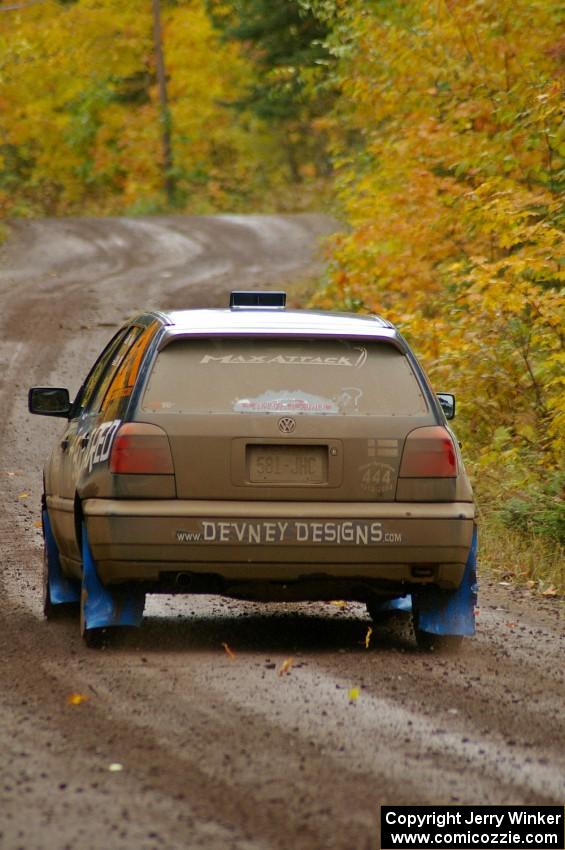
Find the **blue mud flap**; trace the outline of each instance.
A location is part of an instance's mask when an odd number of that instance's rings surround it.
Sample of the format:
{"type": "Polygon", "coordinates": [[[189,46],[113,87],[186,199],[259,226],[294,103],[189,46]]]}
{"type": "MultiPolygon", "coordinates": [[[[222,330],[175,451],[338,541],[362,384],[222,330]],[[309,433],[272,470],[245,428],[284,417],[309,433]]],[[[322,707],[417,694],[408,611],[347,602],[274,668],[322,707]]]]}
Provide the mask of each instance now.
{"type": "Polygon", "coordinates": [[[111,589],[103,585],[98,575],[89,545],[86,527],[83,522],[82,529],[82,548],[83,568],[82,591],[82,607],[83,623],[86,630],[120,626],[130,626],[139,627],[142,621],[145,599],[145,593],[135,586],[129,585],[119,586],[111,589]]]}
{"type": "Polygon", "coordinates": [[[412,612],[412,599],[410,594],[402,597],[397,597],[374,605],[374,608],[381,612],[399,611],[406,612],[412,612]]]}
{"type": "Polygon", "coordinates": [[[425,632],[438,635],[455,635],[470,636],[475,634],[475,610],[478,589],[476,564],[477,558],[477,528],[475,527],[470,551],[467,561],[462,581],[458,589],[454,591],[447,591],[432,587],[424,587],[412,595],[413,607],[418,617],[418,628],[425,632]]]}
{"type": "Polygon", "coordinates": [[[47,509],[43,507],[42,514],[42,525],[47,557],[47,578],[49,590],[49,598],[52,605],[75,603],[80,601],[80,583],[66,577],[61,569],[58,550],[51,527],[47,509]]]}

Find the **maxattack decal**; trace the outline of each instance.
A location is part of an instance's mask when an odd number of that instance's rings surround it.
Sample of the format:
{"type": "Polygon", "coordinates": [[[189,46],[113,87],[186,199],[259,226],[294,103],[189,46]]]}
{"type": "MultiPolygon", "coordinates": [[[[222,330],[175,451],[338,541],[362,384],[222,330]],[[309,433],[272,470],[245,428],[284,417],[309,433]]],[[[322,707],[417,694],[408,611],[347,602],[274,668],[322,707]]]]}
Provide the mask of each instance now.
{"type": "Polygon", "coordinates": [[[200,359],[200,364],[218,363],[228,365],[296,365],[300,366],[307,365],[339,367],[360,368],[364,365],[367,359],[367,350],[363,347],[356,347],[352,350],[359,352],[357,357],[342,355],[328,356],[294,355],[281,354],[277,355],[234,355],[230,354],[220,355],[205,355],[200,359]]]}

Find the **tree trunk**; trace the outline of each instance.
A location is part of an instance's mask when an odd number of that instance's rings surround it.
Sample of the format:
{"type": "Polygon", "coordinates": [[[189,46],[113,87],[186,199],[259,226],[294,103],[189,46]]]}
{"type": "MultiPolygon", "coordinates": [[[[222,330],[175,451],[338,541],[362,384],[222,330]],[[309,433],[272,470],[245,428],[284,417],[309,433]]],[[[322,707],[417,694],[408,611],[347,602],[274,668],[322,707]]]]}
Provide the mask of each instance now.
{"type": "Polygon", "coordinates": [[[162,160],[163,168],[163,184],[168,203],[172,204],[175,192],[175,183],[173,175],[173,161],[171,139],[171,115],[168,102],[166,74],[162,43],[162,32],[160,10],[160,0],[152,0],[153,19],[154,48],[159,97],[159,113],[161,129],[162,160]]]}

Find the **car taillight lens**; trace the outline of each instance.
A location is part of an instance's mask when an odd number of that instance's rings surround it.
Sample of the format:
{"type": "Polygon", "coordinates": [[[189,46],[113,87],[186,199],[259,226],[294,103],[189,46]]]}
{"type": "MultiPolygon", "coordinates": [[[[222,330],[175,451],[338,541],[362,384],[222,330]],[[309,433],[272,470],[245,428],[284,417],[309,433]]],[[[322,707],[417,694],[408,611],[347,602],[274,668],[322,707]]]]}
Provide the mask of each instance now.
{"type": "Polygon", "coordinates": [[[166,433],[159,426],[143,423],[126,423],[120,427],[113,443],[110,458],[110,469],[111,473],[128,474],[173,474],[174,470],[170,447],[166,433]]]}
{"type": "Polygon", "coordinates": [[[440,478],[457,476],[457,458],[455,448],[451,437],[445,428],[438,426],[432,426],[414,429],[406,438],[399,475],[401,477],[431,477],[440,478]]]}

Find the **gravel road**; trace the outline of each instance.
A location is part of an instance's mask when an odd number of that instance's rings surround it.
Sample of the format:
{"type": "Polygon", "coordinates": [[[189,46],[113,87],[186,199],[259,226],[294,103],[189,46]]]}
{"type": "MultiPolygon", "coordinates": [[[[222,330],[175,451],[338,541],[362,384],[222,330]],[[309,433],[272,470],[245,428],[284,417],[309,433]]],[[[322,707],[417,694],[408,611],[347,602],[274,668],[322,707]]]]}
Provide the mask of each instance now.
{"type": "Polygon", "coordinates": [[[72,392],[117,324],[139,309],[224,305],[230,288],[283,283],[313,270],[318,237],[333,228],[323,217],[225,216],[98,220],[49,220],[17,223],[0,251],[0,624],[0,850],[370,850],[377,850],[379,804],[561,804],[565,796],[563,624],[561,604],[482,577],[478,632],[457,657],[418,654],[408,624],[402,617],[385,622],[365,648],[369,620],[363,605],[260,605],[210,597],[158,597],[149,600],[145,624],[118,648],[96,652],[83,647],[75,620],[44,623],[41,612],[41,535],[38,527],[42,463],[61,429],[61,422],[27,415],[26,396],[29,385],[68,386],[72,392]]]}

